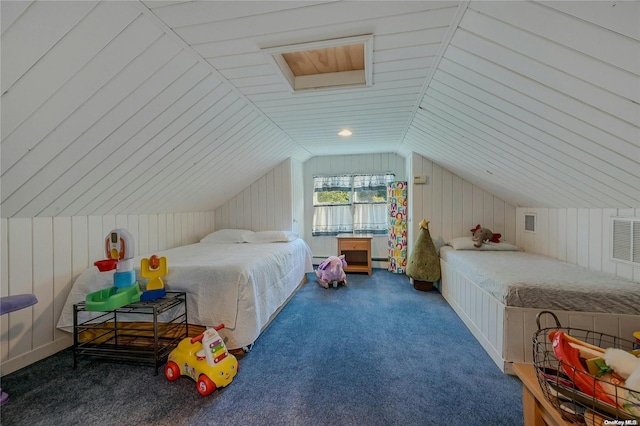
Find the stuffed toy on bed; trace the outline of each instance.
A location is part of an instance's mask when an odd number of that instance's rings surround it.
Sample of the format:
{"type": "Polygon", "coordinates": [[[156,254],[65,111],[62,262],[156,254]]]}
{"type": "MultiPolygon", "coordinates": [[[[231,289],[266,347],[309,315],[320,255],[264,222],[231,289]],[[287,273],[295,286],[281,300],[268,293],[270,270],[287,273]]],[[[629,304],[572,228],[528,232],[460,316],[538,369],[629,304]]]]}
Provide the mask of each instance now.
{"type": "Polygon", "coordinates": [[[346,286],[347,282],[346,275],[343,269],[348,266],[344,255],[338,256],[330,256],[317,267],[316,274],[319,284],[325,288],[329,288],[329,283],[333,282],[334,287],[337,287],[337,284],[340,283],[346,286]]]}
{"type": "Polygon", "coordinates": [[[487,242],[500,243],[501,234],[494,234],[490,229],[481,227],[479,223],[475,228],[470,230],[473,235],[472,239],[475,243],[474,246],[479,249],[483,243],[487,242]]]}

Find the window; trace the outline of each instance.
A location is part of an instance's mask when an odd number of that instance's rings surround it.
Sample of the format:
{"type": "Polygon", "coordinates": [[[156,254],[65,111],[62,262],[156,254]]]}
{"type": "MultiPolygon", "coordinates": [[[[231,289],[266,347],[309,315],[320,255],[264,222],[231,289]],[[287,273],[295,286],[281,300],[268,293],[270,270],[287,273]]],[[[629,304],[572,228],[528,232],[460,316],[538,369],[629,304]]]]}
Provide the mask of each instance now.
{"type": "Polygon", "coordinates": [[[343,175],[339,176],[314,177],[314,206],[351,205],[351,199],[353,176],[351,175],[343,175]]]}
{"type": "Polygon", "coordinates": [[[363,233],[386,234],[388,229],[387,214],[387,184],[393,181],[396,177],[392,172],[382,174],[349,174],[329,176],[314,176],[314,213],[312,229],[312,236],[335,235],[342,233],[363,233]]]}

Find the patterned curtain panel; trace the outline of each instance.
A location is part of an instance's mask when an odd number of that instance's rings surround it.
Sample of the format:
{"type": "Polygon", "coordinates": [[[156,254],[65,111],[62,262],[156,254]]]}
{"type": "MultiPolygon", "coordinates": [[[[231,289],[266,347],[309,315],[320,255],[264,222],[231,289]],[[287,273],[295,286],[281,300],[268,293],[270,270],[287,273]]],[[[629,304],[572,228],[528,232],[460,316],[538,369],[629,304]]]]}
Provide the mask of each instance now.
{"type": "Polygon", "coordinates": [[[353,232],[353,215],[351,209],[351,199],[353,175],[337,175],[335,176],[314,176],[314,212],[312,224],[312,235],[317,236],[336,235],[339,233],[349,233],[353,232]]]}
{"type": "Polygon", "coordinates": [[[363,233],[385,235],[388,230],[387,197],[387,185],[395,179],[395,175],[391,173],[386,173],[382,174],[369,174],[355,175],[353,180],[354,202],[354,233],[363,233]]]}
{"type": "Polygon", "coordinates": [[[354,176],[353,181],[353,187],[355,192],[362,191],[386,191],[388,184],[393,181],[396,175],[389,173],[385,174],[380,174],[358,175],[354,176]]]}
{"type": "Polygon", "coordinates": [[[343,206],[318,206],[314,207],[314,213],[312,227],[312,236],[335,235],[342,233],[349,233],[353,232],[353,216],[351,212],[351,206],[347,205],[343,206]]]}
{"type": "Polygon", "coordinates": [[[387,202],[389,226],[388,254],[389,260],[388,270],[395,273],[405,273],[407,262],[407,221],[408,207],[407,190],[408,182],[397,181],[388,184],[387,189],[387,202]]]}
{"type": "Polygon", "coordinates": [[[341,176],[318,176],[314,177],[314,192],[335,191],[346,191],[350,192],[352,188],[353,175],[343,175],[341,176]]]}
{"type": "Polygon", "coordinates": [[[375,204],[354,204],[354,218],[353,229],[354,233],[365,233],[385,235],[388,230],[388,224],[387,205],[383,203],[379,203],[375,204]]]}

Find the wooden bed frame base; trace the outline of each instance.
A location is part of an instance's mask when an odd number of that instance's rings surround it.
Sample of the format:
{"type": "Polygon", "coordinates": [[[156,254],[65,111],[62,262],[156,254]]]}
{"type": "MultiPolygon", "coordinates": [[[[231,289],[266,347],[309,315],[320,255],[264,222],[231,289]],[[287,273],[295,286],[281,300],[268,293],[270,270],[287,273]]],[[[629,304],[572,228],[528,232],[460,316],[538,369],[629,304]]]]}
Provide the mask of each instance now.
{"type": "MultiPolygon", "coordinates": [[[[442,277],[439,287],[441,294],[480,343],[491,358],[502,371],[514,375],[513,363],[533,364],[533,335],[538,329],[535,316],[543,309],[533,308],[508,307],[496,299],[441,258],[442,277]]],[[[640,330],[640,316],[632,315],[550,310],[557,315],[562,327],[568,327],[591,330],[621,337],[632,341],[632,333],[640,330]]],[[[541,324],[541,328],[554,327],[555,324],[550,316],[545,316],[541,324]]]]}

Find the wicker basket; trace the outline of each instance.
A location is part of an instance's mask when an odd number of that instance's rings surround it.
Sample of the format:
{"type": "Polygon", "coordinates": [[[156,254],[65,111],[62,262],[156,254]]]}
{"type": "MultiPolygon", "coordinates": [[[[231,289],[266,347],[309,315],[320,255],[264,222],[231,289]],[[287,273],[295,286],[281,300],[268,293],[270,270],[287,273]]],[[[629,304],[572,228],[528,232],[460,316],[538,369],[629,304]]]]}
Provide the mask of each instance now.
{"type": "Polygon", "coordinates": [[[597,376],[586,372],[586,363],[582,362],[582,369],[557,358],[550,336],[560,331],[585,343],[602,348],[617,348],[629,351],[634,350],[634,342],[607,334],[576,328],[562,328],[556,315],[548,311],[541,311],[536,318],[538,329],[533,336],[533,346],[534,366],[540,386],[545,397],[562,415],[568,421],[593,425],[617,424],[624,425],[640,425],[640,392],[635,392],[625,387],[612,383],[610,375],[597,376]],[[540,320],[543,315],[551,315],[555,321],[556,327],[540,328],[540,320]],[[611,422],[619,419],[619,423],[611,422]]]}

